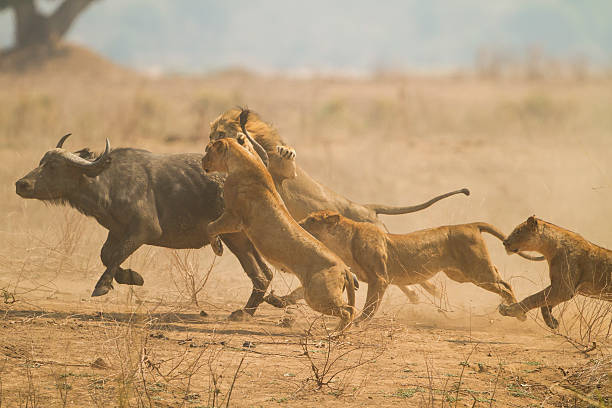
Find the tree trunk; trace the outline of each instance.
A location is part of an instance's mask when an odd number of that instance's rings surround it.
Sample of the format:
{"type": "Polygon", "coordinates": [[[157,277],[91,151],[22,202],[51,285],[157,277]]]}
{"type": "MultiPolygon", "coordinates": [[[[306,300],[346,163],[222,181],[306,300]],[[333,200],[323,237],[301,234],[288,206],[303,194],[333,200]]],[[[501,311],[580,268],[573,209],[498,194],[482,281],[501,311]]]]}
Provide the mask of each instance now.
{"type": "Polygon", "coordinates": [[[33,46],[52,46],[59,42],[69,29],[76,18],[93,0],[64,0],[60,6],[50,15],[46,16],[40,13],[36,8],[34,0],[18,0],[10,3],[14,10],[15,15],[16,35],[15,48],[20,49],[33,46]]]}

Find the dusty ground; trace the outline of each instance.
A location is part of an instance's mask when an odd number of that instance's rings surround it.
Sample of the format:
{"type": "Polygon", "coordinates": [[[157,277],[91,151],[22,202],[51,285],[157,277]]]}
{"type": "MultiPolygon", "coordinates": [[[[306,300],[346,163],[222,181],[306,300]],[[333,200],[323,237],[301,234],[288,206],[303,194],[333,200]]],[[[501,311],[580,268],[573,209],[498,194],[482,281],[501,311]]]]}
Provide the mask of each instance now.
{"type": "MultiPolygon", "coordinates": [[[[395,287],[388,291],[381,312],[369,326],[354,329],[343,339],[329,339],[318,316],[303,305],[285,312],[263,304],[252,323],[227,322],[227,314],[245,304],[251,285],[230,253],[215,260],[210,249],[180,251],[143,247],[125,263],[146,277],[142,288],[119,287],[100,300],[88,297],[102,269],[98,256],[105,231],[73,210],[20,199],[14,192],[14,181],[36,166],[42,155],[70,130],[74,135],[66,145],[76,150],[86,146],[101,150],[105,136],[116,146],[136,146],[159,152],[202,151],[208,135],[208,122],[228,107],[245,103],[278,126],[285,140],[297,149],[299,163],[315,177],[358,202],[412,204],[448,190],[469,186],[473,196],[451,198],[421,213],[383,219],[393,233],[446,224],[485,220],[507,232],[532,214],[578,232],[595,243],[611,248],[612,156],[612,80],[608,77],[489,80],[470,76],[440,77],[389,76],[363,80],[335,78],[302,79],[257,77],[238,72],[202,77],[146,78],[106,64],[85,53],[69,54],[33,72],[0,74],[0,293],[0,406],[189,406],[225,406],[231,389],[230,406],[496,406],[582,406],[611,404],[611,305],[579,298],[553,313],[564,316],[559,332],[548,331],[535,311],[524,324],[497,314],[498,297],[468,284],[459,285],[442,276],[435,277],[445,296],[412,306],[395,287]],[[215,261],[196,305],[190,302],[189,278],[201,283],[215,261]],[[596,341],[596,348],[587,354],[579,350],[596,341]],[[293,321],[292,327],[279,327],[279,321],[293,321]]],[[[487,237],[492,260],[520,298],[547,286],[547,266],[507,256],[498,240],[487,237]]],[[[295,286],[295,279],[278,273],[272,286],[281,294],[295,286]]],[[[361,288],[357,303],[362,306],[366,288],[361,288]]]]}

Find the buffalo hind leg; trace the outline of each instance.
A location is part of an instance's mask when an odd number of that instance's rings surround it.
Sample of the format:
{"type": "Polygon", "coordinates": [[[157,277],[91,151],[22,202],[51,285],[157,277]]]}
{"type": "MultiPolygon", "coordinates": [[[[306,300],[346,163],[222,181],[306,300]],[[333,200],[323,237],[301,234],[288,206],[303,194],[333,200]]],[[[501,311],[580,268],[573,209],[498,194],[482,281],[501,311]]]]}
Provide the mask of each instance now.
{"type": "Polygon", "coordinates": [[[552,316],[552,307],[550,306],[542,306],[541,309],[542,316],[544,320],[548,327],[555,329],[559,326],[557,319],[552,316]]]}
{"type": "Polygon", "coordinates": [[[253,286],[252,292],[244,308],[236,310],[230,314],[229,319],[235,321],[239,321],[248,319],[253,316],[257,308],[263,301],[264,296],[270,284],[272,273],[248,238],[242,233],[235,233],[231,234],[224,234],[222,238],[224,242],[229,249],[236,257],[240,263],[243,269],[252,282],[253,286]]]}
{"type": "Polygon", "coordinates": [[[264,299],[265,302],[275,307],[280,308],[284,308],[290,305],[294,305],[300,300],[304,300],[304,289],[301,285],[289,294],[284,296],[277,296],[273,291],[268,295],[264,299]]]}

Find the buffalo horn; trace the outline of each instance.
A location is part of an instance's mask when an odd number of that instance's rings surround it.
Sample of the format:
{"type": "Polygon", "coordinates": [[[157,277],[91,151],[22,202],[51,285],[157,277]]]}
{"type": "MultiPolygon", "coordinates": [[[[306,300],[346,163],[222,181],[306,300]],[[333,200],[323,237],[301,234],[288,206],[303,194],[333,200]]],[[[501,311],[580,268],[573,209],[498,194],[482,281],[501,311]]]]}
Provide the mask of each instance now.
{"type": "Polygon", "coordinates": [[[105,151],[97,158],[93,161],[89,161],[75,154],[70,152],[66,152],[64,156],[70,163],[78,167],[85,168],[94,168],[98,166],[104,162],[110,152],[110,143],[107,137],[106,142],[105,151]]]}
{"type": "Polygon", "coordinates": [[[56,146],[56,148],[62,148],[63,145],[66,139],[70,136],[71,136],[71,133],[67,133],[69,134],[64,135],[58,142],[56,146]]]}

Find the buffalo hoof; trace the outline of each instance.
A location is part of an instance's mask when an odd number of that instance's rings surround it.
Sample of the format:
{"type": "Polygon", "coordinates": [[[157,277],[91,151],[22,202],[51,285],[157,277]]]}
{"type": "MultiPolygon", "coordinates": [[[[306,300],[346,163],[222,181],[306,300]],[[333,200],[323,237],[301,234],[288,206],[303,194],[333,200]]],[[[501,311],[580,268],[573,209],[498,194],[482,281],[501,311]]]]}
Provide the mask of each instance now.
{"type": "Polygon", "coordinates": [[[105,295],[112,289],[113,289],[112,285],[99,285],[101,286],[97,286],[92,293],[91,297],[96,297],[105,295]]]}
{"type": "Polygon", "coordinates": [[[552,329],[555,330],[559,327],[559,323],[557,319],[552,316],[550,316],[549,319],[544,319],[547,326],[552,329]]]}
{"type": "Polygon", "coordinates": [[[243,322],[252,320],[253,316],[247,312],[243,309],[239,309],[233,312],[232,312],[228,318],[230,321],[239,322],[243,322]]]}
{"type": "Polygon", "coordinates": [[[223,254],[223,246],[222,242],[219,237],[214,237],[216,238],[212,240],[210,244],[213,251],[216,256],[222,256],[223,254]]]}
{"type": "Polygon", "coordinates": [[[144,284],[144,280],[142,276],[138,273],[130,269],[120,269],[116,271],[114,278],[117,283],[121,284],[141,286],[144,284]]]}

